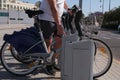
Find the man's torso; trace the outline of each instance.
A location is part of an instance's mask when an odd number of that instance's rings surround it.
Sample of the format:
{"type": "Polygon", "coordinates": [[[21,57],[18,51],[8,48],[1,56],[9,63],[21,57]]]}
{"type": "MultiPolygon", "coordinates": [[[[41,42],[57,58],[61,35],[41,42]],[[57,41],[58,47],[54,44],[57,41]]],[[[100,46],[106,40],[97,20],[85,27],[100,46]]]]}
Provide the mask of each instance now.
{"type": "MultiPolygon", "coordinates": [[[[44,14],[40,14],[39,17],[39,19],[44,20],[50,21],[54,22],[54,18],[53,18],[51,10],[47,0],[43,0],[40,6],[40,10],[43,10],[44,12],[44,14]]],[[[60,19],[62,15],[64,10],[64,1],[66,0],[56,0],[56,3],[59,15],[59,17],[60,19]]]]}

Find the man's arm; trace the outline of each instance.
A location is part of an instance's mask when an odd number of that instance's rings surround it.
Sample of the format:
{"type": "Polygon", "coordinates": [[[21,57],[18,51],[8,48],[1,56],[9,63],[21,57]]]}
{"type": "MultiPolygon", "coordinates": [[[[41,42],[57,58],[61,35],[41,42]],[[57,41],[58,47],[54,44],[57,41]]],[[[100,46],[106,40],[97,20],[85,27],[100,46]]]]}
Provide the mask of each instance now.
{"type": "Polygon", "coordinates": [[[67,12],[68,9],[68,6],[65,0],[64,4],[64,8],[67,12]]]}
{"type": "Polygon", "coordinates": [[[64,9],[71,15],[73,15],[72,11],[68,9],[68,6],[65,0],[64,5],[64,9]]]}
{"type": "Polygon", "coordinates": [[[63,34],[64,32],[62,28],[62,26],[61,22],[59,18],[59,15],[56,4],[56,0],[47,0],[49,4],[52,14],[53,17],[57,25],[57,31],[58,29],[57,33],[59,34],[63,34]]]}

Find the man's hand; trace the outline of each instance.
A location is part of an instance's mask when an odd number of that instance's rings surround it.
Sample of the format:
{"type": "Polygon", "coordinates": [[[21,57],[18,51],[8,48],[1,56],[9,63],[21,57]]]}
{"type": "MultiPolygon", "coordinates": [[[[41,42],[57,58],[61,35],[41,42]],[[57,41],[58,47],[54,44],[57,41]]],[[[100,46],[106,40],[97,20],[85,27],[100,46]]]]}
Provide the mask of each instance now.
{"type": "Polygon", "coordinates": [[[71,15],[73,15],[73,14],[72,10],[69,10],[68,8],[67,12],[71,15]]]}
{"type": "Polygon", "coordinates": [[[64,29],[63,29],[62,25],[57,25],[57,35],[61,35],[59,36],[65,35],[64,29]]]}

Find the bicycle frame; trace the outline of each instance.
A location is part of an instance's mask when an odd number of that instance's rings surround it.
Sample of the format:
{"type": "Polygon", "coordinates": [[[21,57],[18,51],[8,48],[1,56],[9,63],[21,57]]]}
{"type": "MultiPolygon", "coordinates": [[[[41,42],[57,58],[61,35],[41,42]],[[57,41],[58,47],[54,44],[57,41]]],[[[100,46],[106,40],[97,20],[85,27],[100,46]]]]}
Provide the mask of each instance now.
{"type": "Polygon", "coordinates": [[[52,59],[54,52],[52,50],[49,54],[45,40],[43,36],[43,34],[41,28],[40,22],[38,18],[38,14],[37,16],[37,23],[34,24],[34,25],[38,31],[40,38],[41,36],[41,41],[39,41],[37,42],[28,49],[23,53],[19,56],[29,56],[33,57],[31,56],[36,57],[43,58],[44,61],[51,62],[52,60],[52,59]],[[28,54],[30,53],[26,54],[30,49],[31,49],[39,44],[40,44],[41,42],[44,48],[46,53],[32,53],[28,54]]]}

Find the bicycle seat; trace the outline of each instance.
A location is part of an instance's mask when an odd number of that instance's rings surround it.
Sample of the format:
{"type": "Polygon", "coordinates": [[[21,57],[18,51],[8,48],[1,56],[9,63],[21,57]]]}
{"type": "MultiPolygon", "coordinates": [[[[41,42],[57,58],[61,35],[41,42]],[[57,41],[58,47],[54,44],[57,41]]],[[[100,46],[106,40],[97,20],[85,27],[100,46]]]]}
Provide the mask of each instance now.
{"type": "Polygon", "coordinates": [[[25,13],[28,14],[28,17],[31,18],[36,15],[42,14],[45,13],[41,10],[35,10],[37,11],[31,10],[25,10],[25,13]]]}

